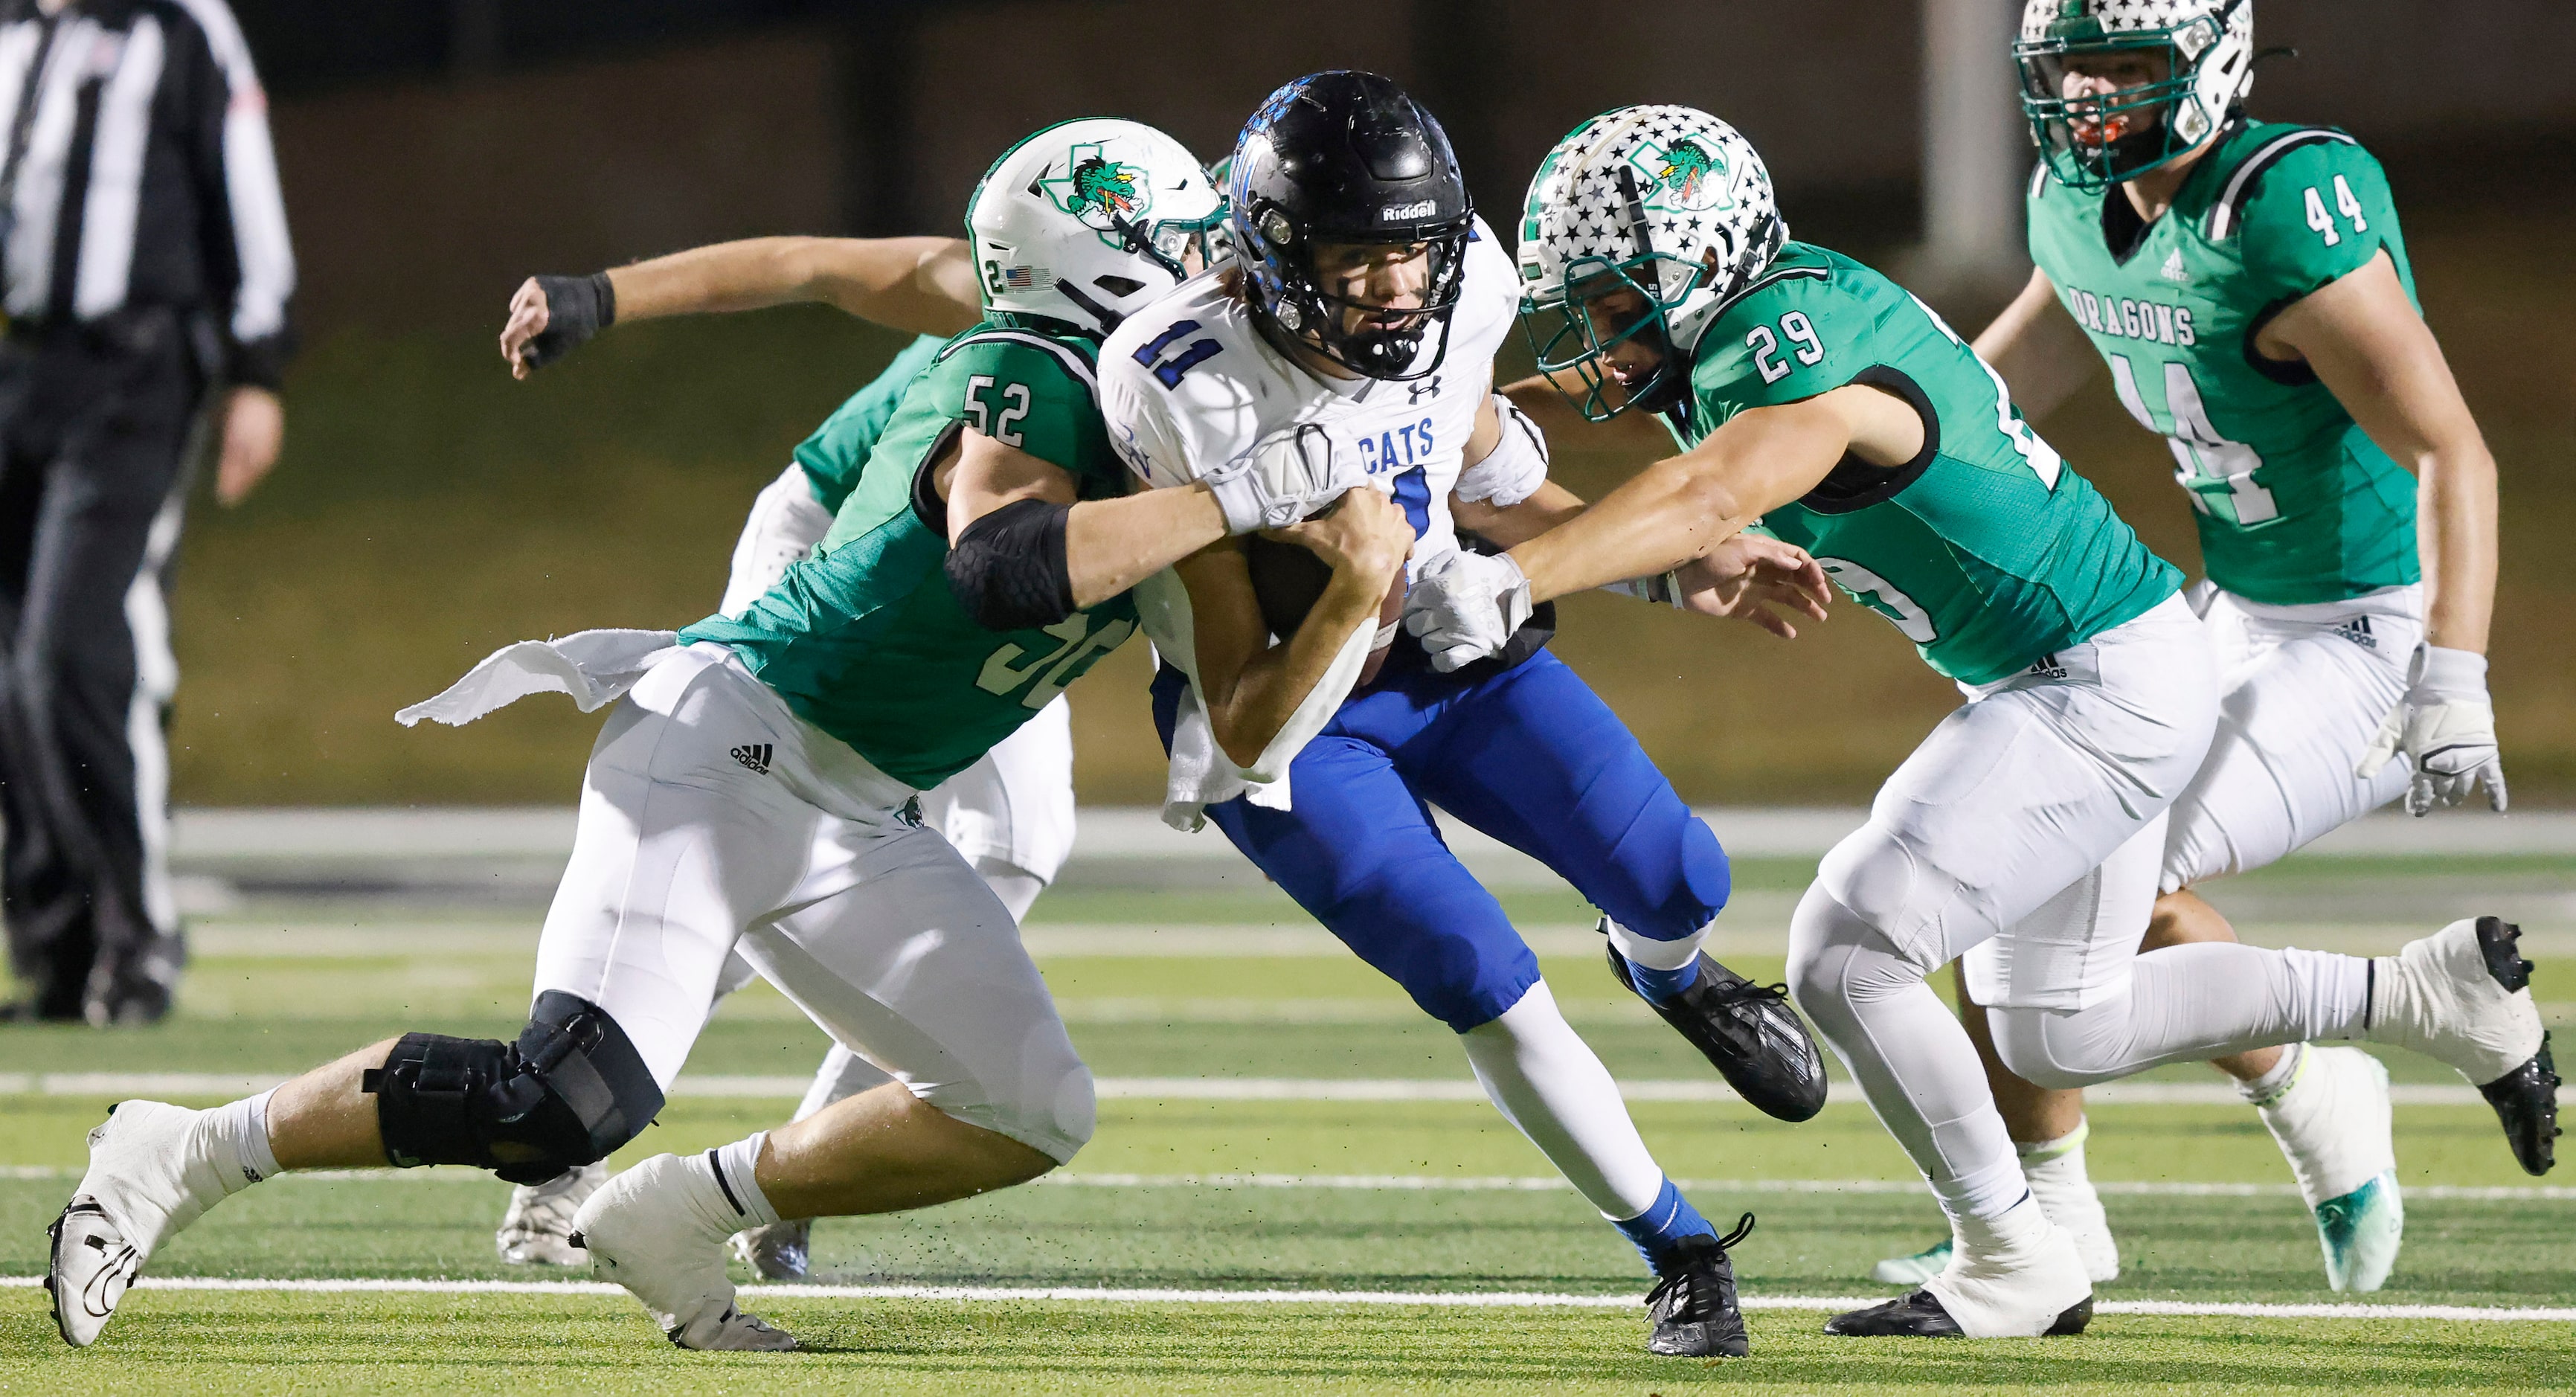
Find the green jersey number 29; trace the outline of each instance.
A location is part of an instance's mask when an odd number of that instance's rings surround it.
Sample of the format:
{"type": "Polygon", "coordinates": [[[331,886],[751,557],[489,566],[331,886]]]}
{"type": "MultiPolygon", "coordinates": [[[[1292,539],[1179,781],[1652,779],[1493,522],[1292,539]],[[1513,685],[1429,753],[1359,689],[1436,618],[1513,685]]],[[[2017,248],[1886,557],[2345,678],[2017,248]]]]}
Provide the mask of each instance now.
{"type": "MultiPolygon", "coordinates": [[[[2271,492],[2253,480],[2263,463],[2261,456],[2249,446],[2222,438],[2210,421],[2196,380],[2184,362],[2168,361],[2163,364],[2165,400],[2174,424],[2167,443],[2176,463],[2176,478],[2198,511],[2217,515],[2239,525],[2259,524],[2279,517],[2279,510],[2271,492]]],[[[2130,360],[2125,355],[2108,354],[2119,400],[2139,423],[2152,431],[2160,431],[2143,400],[2130,360]]]]}

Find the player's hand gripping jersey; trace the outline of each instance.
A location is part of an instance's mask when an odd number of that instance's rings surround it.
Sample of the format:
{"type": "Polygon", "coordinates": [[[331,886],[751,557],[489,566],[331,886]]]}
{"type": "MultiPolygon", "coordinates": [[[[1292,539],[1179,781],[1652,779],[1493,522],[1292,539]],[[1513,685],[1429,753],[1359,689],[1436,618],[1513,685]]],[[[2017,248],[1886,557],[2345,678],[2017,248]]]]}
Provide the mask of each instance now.
{"type": "MultiPolygon", "coordinates": [[[[1517,313],[1516,272],[1480,220],[1467,245],[1459,298],[1444,337],[1436,331],[1415,357],[1417,370],[1441,354],[1438,370],[1413,379],[1328,378],[1298,364],[1264,337],[1241,298],[1232,270],[1204,275],[1124,322],[1102,347],[1101,409],[1114,444],[1139,476],[1154,487],[1181,484],[1291,439],[1310,456],[1328,452],[1336,466],[1354,462],[1403,508],[1416,538],[1406,577],[1458,548],[1449,501],[1453,490],[1506,507],[1532,494],[1544,480],[1544,458],[1506,478],[1490,478],[1510,456],[1498,451],[1467,473],[1463,459],[1479,410],[1492,394],[1492,356],[1517,313]]],[[[1252,766],[1238,769],[1214,744],[1197,701],[1174,742],[1164,819],[1180,828],[1196,828],[1201,809],[1241,794],[1281,810],[1291,801],[1288,766],[1350,694],[1369,644],[1358,635],[1252,766]]],[[[1168,575],[1140,587],[1158,651],[1186,674],[1195,674],[1185,593],[1168,575]]]]}
{"type": "Polygon", "coordinates": [[[1765,272],[1704,332],[1693,369],[1690,396],[1664,420],[1685,450],[1746,409],[1800,401],[1852,383],[1873,384],[1905,398],[1927,417],[1926,443],[1915,461],[1887,470],[1848,457],[1807,497],[1766,514],[1762,530],[1809,550],[1846,593],[1893,621],[1938,672],[1972,686],[2003,680],[2053,653],[2136,617],[2179,590],[2179,573],[2145,548],[2096,491],[2022,421],[1999,378],[1928,308],[1883,276],[1839,254],[1792,240],[1765,272]]]}
{"type": "Polygon", "coordinates": [[[2252,339],[2280,309],[2387,252],[2411,298],[2411,269],[2384,173],[2372,157],[2340,130],[2244,123],[2194,166],[2165,215],[2142,228],[2124,194],[2069,188],[2041,166],[2027,198],[2030,253],[2108,362],[2119,398],[2138,421],[2169,438],[2178,480],[2191,494],[2208,576],[2222,589],[2257,602],[2287,605],[2338,601],[2418,581],[2414,479],[2368,438],[2305,364],[2272,362],[2256,352],[2252,339]]]}
{"type": "Polygon", "coordinates": [[[1125,593],[1043,629],[996,633],[982,628],[958,601],[942,571],[948,550],[946,510],[926,476],[966,426],[1073,474],[1084,500],[1122,494],[1124,476],[1108,444],[1094,398],[1094,344],[1080,335],[1039,333],[996,316],[948,342],[902,395],[815,556],[790,568],[780,583],[741,617],[709,617],[681,633],[682,644],[708,639],[726,644],[800,716],[852,747],[889,776],[926,790],[973,762],[1135,631],[1136,612],[1125,593]]]}
{"type": "MultiPolygon", "coordinates": [[[[1294,362],[1258,332],[1226,271],[1200,277],[1122,325],[1102,349],[1101,405],[1114,445],[1139,475],[1154,487],[1184,484],[1284,433],[1303,433],[1341,459],[1362,462],[1371,483],[1403,505],[1417,538],[1407,575],[1458,548],[1449,498],[1461,482],[1464,455],[1479,410],[1491,395],[1492,357],[1518,314],[1517,274],[1480,219],[1471,242],[1444,358],[1438,371],[1414,381],[1326,378],[1294,362]]],[[[1522,480],[1467,480],[1468,496],[1506,506],[1524,499],[1543,482],[1543,472],[1522,480]]],[[[1424,344],[1421,363],[1440,350],[1437,333],[1424,344]]]]}

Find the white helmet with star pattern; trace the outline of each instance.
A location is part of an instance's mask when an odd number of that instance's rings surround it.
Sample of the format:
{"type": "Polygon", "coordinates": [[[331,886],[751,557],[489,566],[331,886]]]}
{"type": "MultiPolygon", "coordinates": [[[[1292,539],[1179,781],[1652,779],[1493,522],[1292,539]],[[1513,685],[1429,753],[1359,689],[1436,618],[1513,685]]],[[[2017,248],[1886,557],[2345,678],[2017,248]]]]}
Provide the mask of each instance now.
{"type": "Polygon", "coordinates": [[[2254,57],[2252,0],[2026,0],[2013,53],[2023,78],[2022,106],[2043,157],[2061,181],[2077,188],[2100,188],[2138,176],[2184,155],[2217,132],[2250,90],[2254,57]],[[2116,89],[2070,93],[2070,70],[2078,78],[2089,73],[2117,82],[2116,89]]]}
{"type": "Polygon", "coordinates": [[[1195,157],[1174,138],[1143,123],[1113,118],[1084,118],[1051,125],[1023,139],[993,163],[970,199],[966,225],[987,309],[1042,317],[1104,336],[1123,318],[1225,255],[1225,205],[1195,157]]]}
{"type": "Polygon", "coordinates": [[[1679,105],[1639,105],[1615,109],[1576,126],[1542,161],[1526,197],[1518,244],[1524,315],[1541,369],[1565,389],[1564,375],[1573,375],[1588,391],[1566,394],[1587,417],[1599,421],[1633,406],[1660,412],[1678,401],[1688,379],[1690,353],[1719,312],[1770,263],[1787,237],[1767,171],[1753,147],[1732,126],[1705,112],[1679,105]],[[1624,392],[1612,387],[1601,369],[1604,352],[1641,334],[1663,339],[1663,364],[1650,381],[1624,392]],[[1642,294],[1647,308],[1609,323],[1585,309],[1585,301],[1623,290],[1642,294]]]}

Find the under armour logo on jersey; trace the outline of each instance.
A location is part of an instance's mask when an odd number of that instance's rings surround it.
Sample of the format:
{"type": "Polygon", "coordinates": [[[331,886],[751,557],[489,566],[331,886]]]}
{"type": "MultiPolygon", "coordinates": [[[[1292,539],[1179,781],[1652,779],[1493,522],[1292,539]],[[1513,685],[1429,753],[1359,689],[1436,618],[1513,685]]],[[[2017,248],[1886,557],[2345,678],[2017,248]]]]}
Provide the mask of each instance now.
{"type": "Polygon", "coordinates": [[[2367,616],[2352,619],[2334,627],[2334,633],[2361,647],[2376,650],[2378,646],[2367,616]]]}
{"type": "Polygon", "coordinates": [[[2176,248],[2167,257],[2160,268],[2159,275],[2165,279],[2177,282],[2186,282],[2190,280],[2181,248],[2176,248]]]}
{"type": "Polygon", "coordinates": [[[740,764],[755,773],[765,775],[769,774],[774,745],[764,743],[738,746],[731,749],[730,756],[740,764]]]}
{"type": "Polygon", "coordinates": [[[1435,372],[1427,381],[1406,384],[1409,405],[1418,404],[1425,398],[1437,396],[1441,390],[1441,376],[1435,372]]]}

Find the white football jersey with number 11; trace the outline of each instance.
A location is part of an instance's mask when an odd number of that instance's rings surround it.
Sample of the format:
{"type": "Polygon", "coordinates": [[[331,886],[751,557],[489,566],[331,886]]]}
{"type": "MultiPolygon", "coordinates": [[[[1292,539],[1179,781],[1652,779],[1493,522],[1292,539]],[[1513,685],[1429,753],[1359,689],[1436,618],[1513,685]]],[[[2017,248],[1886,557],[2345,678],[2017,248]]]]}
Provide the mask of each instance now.
{"type": "MultiPolygon", "coordinates": [[[[1203,274],[1124,322],[1108,339],[1100,356],[1100,399],[1111,442],[1135,472],[1155,487],[1183,484],[1280,432],[1313,429],[1342,461],[1357,461],[1406,511],[1418,540],[1409,564],[1409,576],[1458,547],[1449,505],[1479,409],[1491,395],[1493,357],[1517,315],[1519,290],[1515,266],[1480,219],[1470,242],[1445,356],[1434,372],[1413,381],[1326,378],[1298,364],[1267,341],[1252,322],[1229,269],[1203,274]]],[[[1439,351],[1441,331],[1426,333],[1419,364],[1439,351]]]]}

